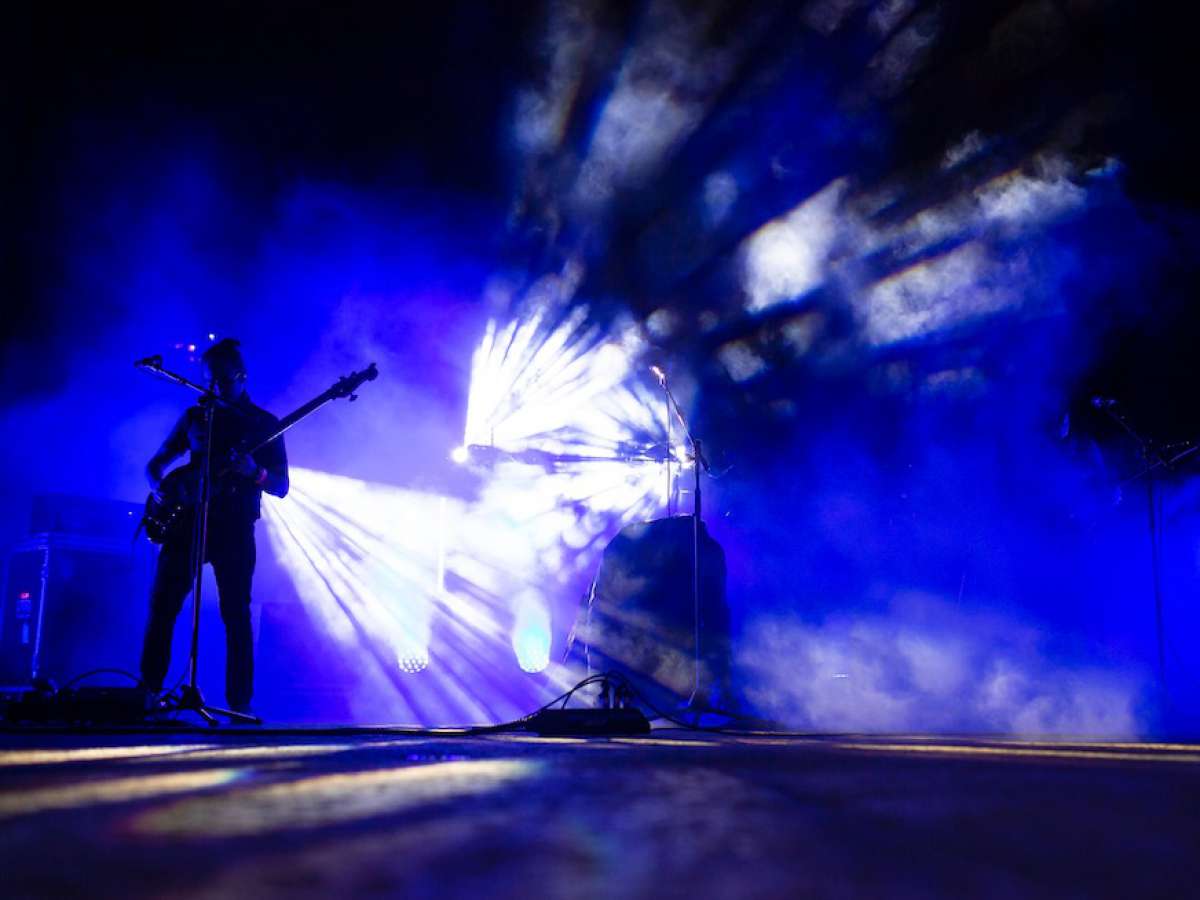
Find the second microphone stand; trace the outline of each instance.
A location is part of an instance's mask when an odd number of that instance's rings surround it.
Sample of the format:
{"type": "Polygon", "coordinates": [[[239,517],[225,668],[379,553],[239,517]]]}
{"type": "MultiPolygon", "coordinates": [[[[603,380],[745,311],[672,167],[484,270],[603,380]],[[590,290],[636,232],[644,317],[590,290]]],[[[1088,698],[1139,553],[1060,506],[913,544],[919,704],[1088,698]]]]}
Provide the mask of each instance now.
{"type": "Polygon", "coordinates": [[[1156,476],[1160,470],[1171,470],[1177,463],[1199,450],[1200,446],[1189,443],[1160,447],[1137,431],[1121,411],[1118,403],[1114,400],[1094,404],[1101,409],[1139,446],[1143,469],[1120,483],[1122,487],[1144,478],[1148,511],[1148,526],[1151,545],[1151,567],[1153,596],[1154,600],[1159,682],[1161,687],[1166,688],[1165,634],[1161,567],[1162,527],[1161,497],[1158,490],[1156,476]],[[1187,448],[1177,452],[1169,453],[1165,452],[1182,446],[1187,448]]]}
{"type": "MultiPolygon", "coordinates": [[[[667,406],[668,436],[670,432],[670,419],[673,412],[681,427],[690,447],[694,465],[691,577],[694,620],[694,675],[692,692],[685,706],[692,708],[700,689],[701,650],[700,635],[700,544],[702,513],[701,473],[709,471],[709,464],[703,453],[701,441],[694,436],[680,407],[669,386],[666,374],[655,366],[652,370],[658,379],[665,395],[667,406]]],[[[668,437],[667,456],[667,465],[670,466],[671,449],[668,437]]],[[[668,511],[672,493],[668,484],[668,511]]]]}

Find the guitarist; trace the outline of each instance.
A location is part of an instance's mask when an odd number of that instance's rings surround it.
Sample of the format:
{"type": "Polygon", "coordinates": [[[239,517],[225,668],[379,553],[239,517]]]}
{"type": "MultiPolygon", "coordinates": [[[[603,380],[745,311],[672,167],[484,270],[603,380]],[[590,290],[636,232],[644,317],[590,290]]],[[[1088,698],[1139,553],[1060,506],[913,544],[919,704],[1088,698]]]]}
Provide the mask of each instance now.
{"type": "MultiPolygon", "coordinates": [[[[253,692],[253,638],[250,613],[251,585],[256,559],[254,529],[264,491],[282,499],[289,490],[288,466],[282,436],[250,455],[239,449],[256,444],[277,429],[280,420],[252,403],[246,389],[245,365],[236,339],[223,339],[201,356],[213,391],[224,401],[213,408],[212,487],[208,522],[206,562],[211,563],[218,588],[220,610],[227,636],[226,699],[231,710],[248,712],[253,692]]],[[[191,528],[183,535],[166,539],[159,554],[150,599],[150,613],[144,639],[140,668],[144,686],[158,693],[167,673],[175,621],[193,585],[191,528]]],[[[145,469],[153,491],[158,492],[167,466],[186,452],[191,454],[188,465],[198,470],[206,457],[205,409],[199,404],[186,410],[145,469]]]]}

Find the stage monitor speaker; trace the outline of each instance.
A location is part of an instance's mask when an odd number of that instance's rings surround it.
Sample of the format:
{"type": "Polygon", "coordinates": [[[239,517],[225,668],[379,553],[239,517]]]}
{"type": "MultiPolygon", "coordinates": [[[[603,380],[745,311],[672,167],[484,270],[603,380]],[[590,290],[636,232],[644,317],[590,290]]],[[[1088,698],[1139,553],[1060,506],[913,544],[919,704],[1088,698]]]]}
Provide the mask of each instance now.
{"type": "Polygon", "coordinates": [[[0,622],[0,686],[29,686],[36,679],[49,679],[60,685],[92,669],[111,668],[137,673],[153,558],[152,546],[146,541],[112,540],[49,532],[32,536],[13,547],[8,560],[0,622]]]}
{"type": "Polygon", "coordinates": [[[726,565],[723,550],[701,522],[699,549],[699,619],[697,623],[693,582],[694,533],[692,516],[677,517],[627,525],[605,548],[593,585],[579,612],[568,652],[570,658],[582,657],[589,673],[611,671],[625,675],[645,697],[672,709],[698,688],[696,704],[728,709],[731,696],[730,619],[726,596],[726,565]],[[698,674],[695,663],[697,627],[700,635],[698,674]]]}

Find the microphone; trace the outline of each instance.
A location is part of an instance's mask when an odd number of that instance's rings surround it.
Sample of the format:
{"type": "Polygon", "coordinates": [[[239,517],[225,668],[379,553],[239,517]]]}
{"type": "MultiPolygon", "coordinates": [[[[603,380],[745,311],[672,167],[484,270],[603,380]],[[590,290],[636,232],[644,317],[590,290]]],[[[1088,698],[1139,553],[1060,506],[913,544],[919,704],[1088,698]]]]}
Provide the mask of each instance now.
{"type": "Polygon", "coordinates": [[[1108,409],[1119,405],[1117,400],[1114,398],[1096,395],[1091,398],[1091,405],[1097,409],[1108,409]]]}
{"type": "Polygon", "coordinates": [[[657,378],[661,384],[665,387],[666,381],[666,375],[662,369],[656,365],[652,365],[648,368],[657,378]]]}
{"type": "Polygon", "coordinates": [[[134,366],[138,368],[159,368],[162,366],[163,358],[161,355],[154,355],[134,361],[134,366]]]}

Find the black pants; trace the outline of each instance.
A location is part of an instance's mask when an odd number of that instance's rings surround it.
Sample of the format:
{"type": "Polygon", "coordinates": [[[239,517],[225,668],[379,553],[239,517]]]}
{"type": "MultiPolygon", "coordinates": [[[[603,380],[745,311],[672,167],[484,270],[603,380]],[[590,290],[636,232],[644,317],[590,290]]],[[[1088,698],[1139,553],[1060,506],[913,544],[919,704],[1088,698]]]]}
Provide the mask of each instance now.
{"type": "MultiPolygon", "coordinates": [[[[206,562],[211,563],[217,583],[221,615],[226,629],[227,647],[226,674],[226,700],[231,708],[244,709],[249,706],[253,691],[253,637],[250,612],[251,586],[256,559],[254,522],[214,520],[210,525],[206,562]]],[[[169,667],[172,639],[176,619],[193,586],[190,543],[164,544],[159,554],[150,600],[150,614],[144,638],[141,666],[142,683],[156,690],[161,689],[169,667]]]]}

